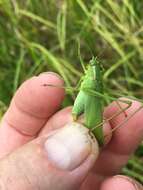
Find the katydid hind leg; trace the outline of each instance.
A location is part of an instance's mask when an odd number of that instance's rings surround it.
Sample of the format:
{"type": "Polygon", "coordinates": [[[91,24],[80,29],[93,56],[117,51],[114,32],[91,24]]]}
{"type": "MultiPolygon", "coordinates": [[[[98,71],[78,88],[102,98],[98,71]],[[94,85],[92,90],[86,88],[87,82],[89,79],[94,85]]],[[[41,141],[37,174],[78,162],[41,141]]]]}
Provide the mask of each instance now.
{"type": "Polygon", "coordinates": [[[124,121],[123,121],[118,125],[115,127],[106,135],[104,136],[106,137],[118,129],[122,127],[124,127],[125,124],[137,113],[142,109],[143,109],[143,104],[132,113],[126,117],[124,121]]]}
{"type": "Polygon", "coordinates": [[[126,117],[127,117],[127,113],[126,112],[122,107],[122,105],[117,101],[119,100],[115,101],[115,102],[124,115],[126,117]]]}
{"type": "Polygon", "coordinates": [[[104,121],[92,128],[92,130],[93,130],[99,127],[102,127],[103,124],[107,122],[108,122],[113,119],[119,115],[123,113],[123,111],[125,111],[131,106],[127,104],[127,106],[123,108],[122,107],[122,111],[121,109],[113,114],[113,115],[108,118],[103,120],[104,121]]]}
{"type": "MultiPolygon", "coordinates": [[[[131,114],[127,116],[124,120],[125,121],[122,121],[119,125],[115,127],[111,130],[110,131],[108,134],[104,135],[104,139],[108,137],[112,133],[118,129],[124,126],[132,117],[142,109],[143,109],[143,104],[138,108],[131,114]]],[[[109,118],[104,120],[103,122],[91,129],[91,132],[97,128],[102,127],[102,125],[106,122],[111,120],[116,117],[122,113],[123,113],[123,112],[123,108],[125,112],[130,106],[131,105],[126,106],[128,107],[122,108],[122,110],[120,110],[118,111],[109,118]]]]}

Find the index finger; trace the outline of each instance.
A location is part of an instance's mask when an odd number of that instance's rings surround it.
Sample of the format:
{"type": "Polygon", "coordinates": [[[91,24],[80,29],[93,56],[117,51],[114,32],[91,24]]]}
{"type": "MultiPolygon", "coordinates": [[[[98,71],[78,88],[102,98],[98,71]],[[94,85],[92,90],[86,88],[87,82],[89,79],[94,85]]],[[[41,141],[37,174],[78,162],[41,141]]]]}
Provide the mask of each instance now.
{"type": "Polygon", "coordinates": [[[32,78],[24,82],[18,90],[12,100],[9,108],[3,118],[0,129],[0,157],[12,151],[35,137],[47,121],[51,115],[55,113],[59,108],[61,104],[64,97],[64,89],[60,88],[48,87],[44,87],[43,84],[47,84],[59,86],[63,86],[63,80],[56,74],[50,73],[42,74],[38,76],[32,78]]]}

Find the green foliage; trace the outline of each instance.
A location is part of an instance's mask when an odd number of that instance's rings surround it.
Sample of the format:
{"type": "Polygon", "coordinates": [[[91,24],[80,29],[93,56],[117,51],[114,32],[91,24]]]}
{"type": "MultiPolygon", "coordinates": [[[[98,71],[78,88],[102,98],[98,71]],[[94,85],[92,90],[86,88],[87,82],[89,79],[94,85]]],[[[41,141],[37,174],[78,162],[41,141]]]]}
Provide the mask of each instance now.
{"type": "MultiPolygon", "coordinates": [[[[67,87],[74,86],[82,75],[83,72],[78,54],[78,41],[80,41],[81,51],[81,56],[85,64],[89,61],[93,54],[98,56],[99,59],[103,64],[105,72],[103,78],[106,92],[110,94],[122,94],[134,96],[141,99],[143,95],[143,45],[143,10],[143,1],[129,0],[108,0],[104,1],[98,0],[91,0],[87,1],[83,0],[20,0],[0,0],[0,86],[0,113],[2,113],[8,105],[13,94],[20,84],[26,79],[33,75],[37,75],[41,72],[50,70],[59,73],[64,79],[67,87]]],[[[72,103],[73,93],[67,96],[64,106],[68,105],[72,103]]],[[[124,172],[130,174],[128,167],[124,172]]],[[[136,177],[140,180],[142,178],[136,177]]]]}

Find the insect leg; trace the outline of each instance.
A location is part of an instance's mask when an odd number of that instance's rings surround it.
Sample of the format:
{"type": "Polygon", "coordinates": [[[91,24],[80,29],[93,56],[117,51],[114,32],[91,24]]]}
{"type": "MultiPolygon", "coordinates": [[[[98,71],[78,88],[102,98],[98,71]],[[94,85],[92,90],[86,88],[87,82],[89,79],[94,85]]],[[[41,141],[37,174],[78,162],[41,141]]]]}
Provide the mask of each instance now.
{"type": "Polygon", "coordinates": [[[120,109],[120,111],[121,109],[124,114],[126,118],[127,116],[127,114],[125,110],[124,111],[121,105],[117,99],[116,101],[115,101],[117,105],[120,109]]]}
{"type": "Polygon", "coordinates": [[[114,128],[106,135],[103,137],[106,137],[112,133],[116,130],[121,127],[126,123],[139,111],[143,108],[143,105],[142,105],[131,114],[122,122],[120,124],[114,128]]]}
{"type": "Polygon", "coordinates": [[[68,86],[68,87],[61,85],[62,86],[50,84],[43,83],[45,84],[43,84],[40,86],[47,87],[60,88],[64,89],[68,91],[68,90],[71,91],[69,90],[78,91],[79,89],[75,87],[72,87],[68,86]]]}
{"type": "Polygon", "coordinates": [[[92,128],[91,131],[95,130],[96,128],[101,127],[104,123],[109,121],[113,119],[115,117],[116,117],[122,113],[124,112],[122,111],[126,111],[131,105],[127,105],[124,109],[123,107],[122,110],[120,110],[115,113],[110,117],[108,119],[104,119],[104,121],[92,128]]]}

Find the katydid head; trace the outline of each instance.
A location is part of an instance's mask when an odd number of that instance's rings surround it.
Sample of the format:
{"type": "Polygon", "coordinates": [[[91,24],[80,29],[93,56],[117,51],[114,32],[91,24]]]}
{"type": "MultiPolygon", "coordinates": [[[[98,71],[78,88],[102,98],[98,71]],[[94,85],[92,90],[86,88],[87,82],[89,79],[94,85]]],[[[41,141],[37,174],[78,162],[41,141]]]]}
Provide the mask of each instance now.
{"type": "Polygon", "coordinates": [[[89,62],[88,68],[86,74],[87,72],[88,77],[89,75],[91,79],[92,77],[93,80],[97,80],[99,83],[101,81],[102,83],[102,76],[103,72],[102,74],[103,69],[102,65],[100,63],[97,58],[98,57],[94,57],[94,55],[91,60],[89,62]]]}
{"type": "Polygon", "coordinates": [[[95,65],[99,64],[99,62],[97,58],[98,57],[94,57],[94,55],[91,60],[89,62],[91,66],[97,66],[95,65]]]}
{"type": "Polygon", "coordinates": [[[89,63],[91,67],[96,68],[94,67],[99,67],[100,68],[100,72],[102,72],[104,70],[103,66],[99,61],[96,55],[96,57],[93,56],[89,63]]]}

